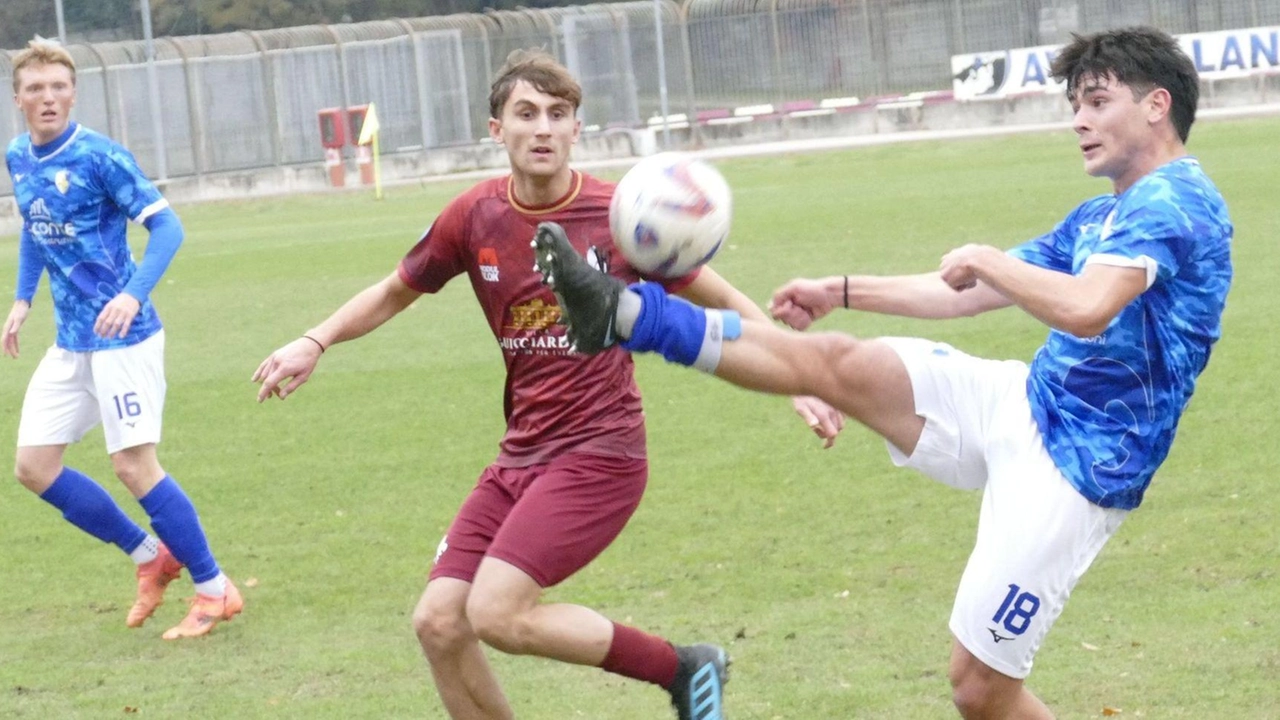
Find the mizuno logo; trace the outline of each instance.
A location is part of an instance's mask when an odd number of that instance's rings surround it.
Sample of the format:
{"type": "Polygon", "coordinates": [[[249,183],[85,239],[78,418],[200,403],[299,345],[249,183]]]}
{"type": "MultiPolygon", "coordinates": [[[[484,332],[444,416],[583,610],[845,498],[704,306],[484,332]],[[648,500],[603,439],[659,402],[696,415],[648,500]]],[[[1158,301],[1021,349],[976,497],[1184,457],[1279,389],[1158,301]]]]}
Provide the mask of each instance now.
{"type": "Polygon", "coordinates": [[[1013,637],[1009,637],[1003,636],[998,634],[995,629],[989,628],[988,629],[991,633],[993,637],[993,641],[997,644],[1003,640],[1013,640],[1013,637]]]}
{"type": "Polygon", "coordinates": [[[27,176],[23,173],[15,173],[13,176],[14,182],[20,182],[27,176]]]}

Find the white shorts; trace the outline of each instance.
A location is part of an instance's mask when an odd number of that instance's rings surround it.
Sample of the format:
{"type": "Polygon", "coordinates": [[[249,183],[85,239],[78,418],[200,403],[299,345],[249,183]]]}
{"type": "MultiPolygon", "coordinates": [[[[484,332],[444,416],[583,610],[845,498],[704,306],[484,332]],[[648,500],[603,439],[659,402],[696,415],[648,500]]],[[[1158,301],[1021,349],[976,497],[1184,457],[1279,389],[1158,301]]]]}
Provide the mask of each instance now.
{"type": "Polygon", "coordinates": [[[64,445],[78,441],[99,422],[103,423],[107,452],[111,454],[131,447],[160,442],[166,386],[163,368],[164,334],[162,330],[145,340],[129,347],[91,352],[72,352],[54,346],[49,349],[32,376],[25,395],[18,435],[18,446],[64,445]]]}
{"type": "Polygon", "coordinates": [[[1036,651],[1064,607],[1074,586],[1128,513],[1124,510],[1103,508],[1088,501],[1068,482],[1046,452],[1025,393],[1029,368],[1022,362],[978,359],[942,343],[915,339],[884,338],[903,360],[912,382],[916,412],[927,420],[920,441],[909,458],[890,445],[890,454],[896,465],[914,468],[945,484],[968,489],[984,488],[976,543],[961,580],[950,621],[951,632],[970,653],[998,672],[1017,679],[1029,675],[1036,651]]]}

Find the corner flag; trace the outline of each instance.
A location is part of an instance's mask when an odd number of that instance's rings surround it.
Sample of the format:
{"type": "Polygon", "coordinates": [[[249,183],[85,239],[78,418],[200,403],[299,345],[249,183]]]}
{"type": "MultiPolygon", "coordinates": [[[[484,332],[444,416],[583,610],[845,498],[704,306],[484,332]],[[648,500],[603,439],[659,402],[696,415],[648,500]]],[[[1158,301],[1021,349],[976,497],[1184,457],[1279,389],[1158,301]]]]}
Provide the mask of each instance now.
{"type": "Polygon", "coordinates": [[[376,111],[376,105],[372,102],[368,104],[368,108],[364,118],[357,144],[364,145],[370,144],[375,138],[380,129],[380,125],[376,111]]]}
{"type": "Polygon", "coordinates": [[[378,139],[380,127],[375,104],[370,102],[362,124],[358,141],[358,145],[372,145],[373,165],[375,188],[375,198],[382,199],[382,193],[380,171],[380,156],[378,139]]]}

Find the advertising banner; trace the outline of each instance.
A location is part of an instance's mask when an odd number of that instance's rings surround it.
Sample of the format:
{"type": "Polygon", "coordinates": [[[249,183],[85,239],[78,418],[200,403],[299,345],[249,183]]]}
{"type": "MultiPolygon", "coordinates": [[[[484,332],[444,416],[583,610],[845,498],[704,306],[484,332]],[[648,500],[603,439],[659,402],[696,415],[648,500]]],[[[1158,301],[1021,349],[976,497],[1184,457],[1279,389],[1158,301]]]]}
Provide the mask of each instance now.
{"type": "MultiPolygon", "coordinates": [[[[951,57],[954,96],[960,100],[996,99],[1031,93],[1061,93],[1066,89],[1049,76],[1049,67],[1060,46],[1053,45],[957,55],[951,57]]],[[[1280,72],[1280,26],[1189,34],[1177,36],[1180,45],[1194,63],[1202,79],[1212,80],[1280,72]]]]}

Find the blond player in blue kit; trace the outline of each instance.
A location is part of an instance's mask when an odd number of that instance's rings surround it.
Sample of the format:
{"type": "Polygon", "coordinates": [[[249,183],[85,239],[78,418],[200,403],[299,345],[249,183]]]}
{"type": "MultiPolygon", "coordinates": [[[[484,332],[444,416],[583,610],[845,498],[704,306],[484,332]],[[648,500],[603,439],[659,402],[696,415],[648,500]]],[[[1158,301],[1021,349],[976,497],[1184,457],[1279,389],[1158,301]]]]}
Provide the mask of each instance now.
{"type": "Polygon", "coordinates": [[[129,627],[140,627],[162,602],[166,588],[186,566],[195,584],[196,598],[184,620],[163,634],[165,640],[201,636],[242,611],[243,598],[215,561],[191,500],[156,459],[166,387],[163,368],[164,332],[149,296],[183,240],[183,229],[175,213],[122,146],[69,119],[76,97],[74,61],[64,48],[36,41],[12,58],[15,99],[29,130],[9,143],[5,158],[22,218],[16,297],[3,329],[3,352],[17,359],[20,335],[42,274],[48,272],[57,329],[56,340],[34,372],[23,403],[15,465],[18,481],[61,512],[67,521],[99,540],[116,545],[136,563],[137,597],[125,620],[129,627]],[[101,422],[114,471],[148,514],[155,536],[135,524],[95,480],[63,464],[64,449],[101,422]],[[142,263],[134,263],[125,235],[130,219],[147,227],[149,237],[142,263]]]}

